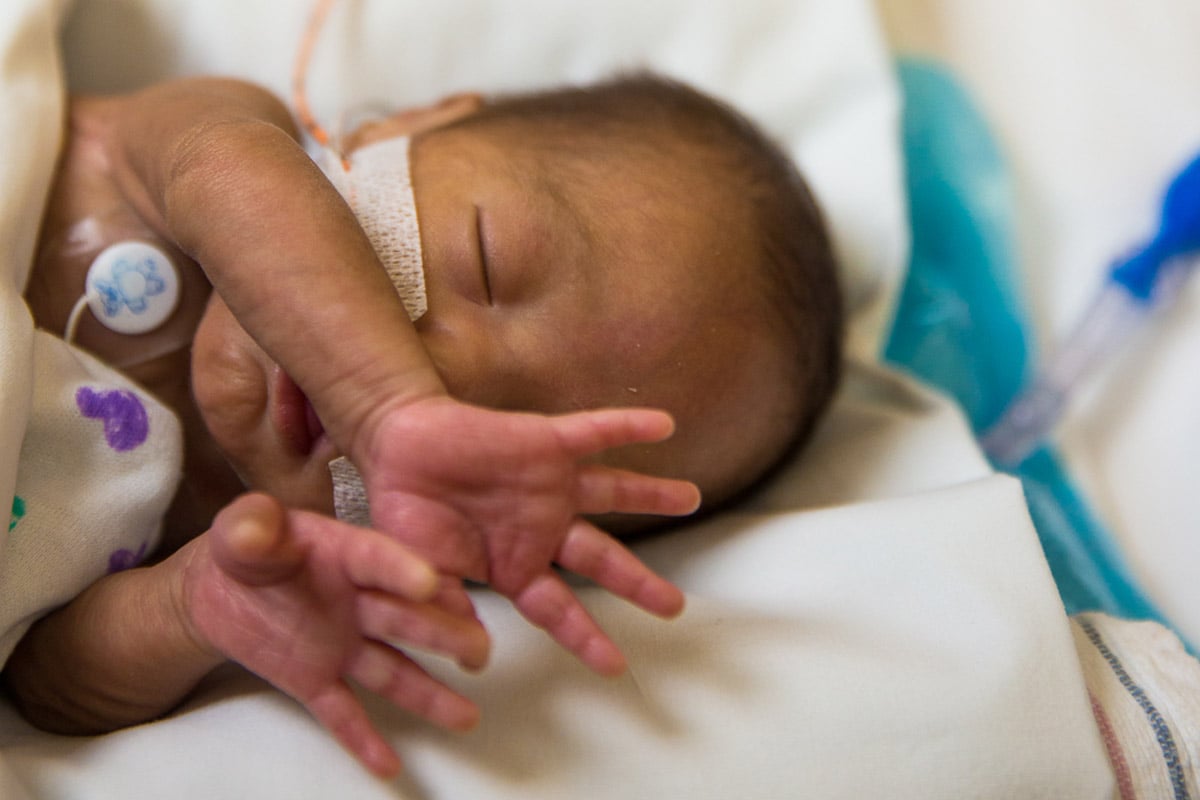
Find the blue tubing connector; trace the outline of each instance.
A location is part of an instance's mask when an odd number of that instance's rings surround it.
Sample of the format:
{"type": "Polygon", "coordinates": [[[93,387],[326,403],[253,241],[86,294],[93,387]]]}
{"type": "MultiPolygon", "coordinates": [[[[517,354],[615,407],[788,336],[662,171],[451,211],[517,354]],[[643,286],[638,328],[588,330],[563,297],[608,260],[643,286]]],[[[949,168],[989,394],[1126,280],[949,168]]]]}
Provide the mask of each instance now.
{"type": "Polygon", "coordinates": [[[1196,156],[1171,182],[1162,201],[1159,230],[1147,244],[1115,265],[1086,313],[1059,348],[1057,355],[1046,364],[1008,406],[999,420],[981,435],[981,444],[993,463],[1004,469],[1013,469],[1035,450],[1057,423],[1065,409],[1069,394],[1096,364],[1108,358],[1127,341],[1132,331],[1142,324],[1152,306],[1161,306],[1173,298],[1169,286],[1175,286],[1200,260],[1200,155],[1196,156]]]}
{"type": "Polygon", "coordinates": [[[1173,180],[1167,190],[1163,200],[1159,230],[1148,244],[1126,260],[1117,264],[1111,271],[1112,280],[1121,285],[1134,297],[1147,304],[1152,300],[1163,273],[1163,267],[1174,260],[1200,251],[1200,155],[1196,156],[1173,180]]]}

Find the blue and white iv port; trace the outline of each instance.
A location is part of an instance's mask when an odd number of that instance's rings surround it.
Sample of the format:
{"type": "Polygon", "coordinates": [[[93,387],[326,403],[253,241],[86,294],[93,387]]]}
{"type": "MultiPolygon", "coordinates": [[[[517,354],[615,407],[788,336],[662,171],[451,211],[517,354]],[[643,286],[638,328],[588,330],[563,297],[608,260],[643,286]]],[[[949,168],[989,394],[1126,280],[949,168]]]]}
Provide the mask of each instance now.
{"type": "Polygon", "coordinates": [[[179,301],[179,275],[170,258],[160,249],[144,242],[124,241],[110,246],[100,253],[90,266],[86,280],[88,304],[94,316],[106,327],[116,332],[130,335],[147,333],[161,326],[173,313],[179,301]]]}

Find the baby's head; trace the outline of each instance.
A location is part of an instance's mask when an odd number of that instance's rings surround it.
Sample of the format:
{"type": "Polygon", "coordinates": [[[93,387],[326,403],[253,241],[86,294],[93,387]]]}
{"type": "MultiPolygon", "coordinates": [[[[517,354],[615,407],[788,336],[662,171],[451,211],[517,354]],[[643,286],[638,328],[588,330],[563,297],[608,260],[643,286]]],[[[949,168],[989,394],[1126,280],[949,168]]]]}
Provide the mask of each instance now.
{"type": "MultiPolygon", "coordinates": [[[[807,435],[828,403],[838,377],[841,312],[833,258],[817,207],[791,162],[740,115],[696,91],[660,78],[637,76],[596,85],[492,99],[464,95],[368,124],[346,137],[346,150],[398,135],[411,135],[410,170],[419,223],[427,308],[415,327],[450,393],[466,401],[497,408],[552,413],[611,406],[647,406],[674,414],[678,431],[668,442],[613,451],[604,461],[635,470],[696,481],[710,509],[750,485],[807,435]]],[[[247,481],[295,502],[320,507],[329,504],[328,478],[316,463],[286,468],[296,479],[276,478],[270,464],[294,463],[292,455],[271,462],[249,431],[256,419],[211,434],[247,481]]],[[[228,325],[209,325],[220,339],[228,325]]],[[[225,376],[219,385],[239,385],[225,376]]]]}
{"type": "Polygon", "coordinates": [[[667,443],[615,451],[608,460],[629,468],[696,481],[711,508],[749,485],[808,434],[829,400],[839,374],[841,313],[833,258],[817,207],[796,169],[779,149],[735,111],[685,86],[656,77],[638,76],[595,85],[495,99],[414,138],[410,163],[424,250],[429,311],[416,325],[451,392],[466,400],[500,408],[557,412],[622,404],[665,408],[677,419],[677,434],[667,443]],[[483,297],[471,297],[471,281],[486,281],[483,297]]]}

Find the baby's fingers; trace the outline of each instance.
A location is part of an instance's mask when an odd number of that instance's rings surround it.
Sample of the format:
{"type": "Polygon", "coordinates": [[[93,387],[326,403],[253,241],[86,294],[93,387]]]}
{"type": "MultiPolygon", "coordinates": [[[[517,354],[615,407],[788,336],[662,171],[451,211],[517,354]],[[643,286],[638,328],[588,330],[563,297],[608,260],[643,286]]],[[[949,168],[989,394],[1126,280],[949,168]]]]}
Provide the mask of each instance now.
{"type": "Polygon", "coordinates": [[[600,466],[589,466],[580,472],[578,501],[580,512],[586,514],[628,513],[679,516],[689,514],[697,510],[701,501],[699,489],[692,483],[687,481],[653,477],[630,471],[600,466]]]}
{"type": "Polygon", "coordinates": [[[615,644],[603,631],[564,582],[551,571],[536,578],[511,600],[523,616],[537,626],[547,631],[556,642],[575,655],[592,670],[602,675],[613,676],[622,674],[626,667],[625,658],[615,644]]]}
{"type": "Polygon", "coordinates": [[[276,499],[262,493],[249,493],[236,499],[215,516],[209,534],[213,559],[225,573],[238,582],[251,586],[263,586],[286,580],[295,574],[304,564],[305,550],[289,534],[287,513],[276,499]]]}
{"type": "Polygon", "coordinates": [[[349,547],[343,564],[346,575],[355,585],[364,588],[372,588],[391,593],[411,600],[420,601],[431,599],[439,590],[439,578],[433,567],[399,544],[376,533],[370,540],[357,541],[349,547]]]}
{"type": "Polygon", "coordinates": [[[680,589],[653,571],[617,540],[585,521],[578,521],[572,526],[555,560],[562,567],[589,579],[616,595],[651,613],[667,618],[677,616],[684,608],[684,595],[680,589]]]}
{"type": "Polygon", "coordinates": [[[309,711],[334,737],[339,743],[372,773],[383,778],[393,777],[401,771],[401,762],[395,751],[383,738],[370,720],[364,708],[349,687],[338,681],[304,703],[309,711]]]}
{"type": "Polygon", "coordinates": [[[443,575],[440,580],[437,592],[430,602],[440,607],[449,613],[474,619],[478,619],[473,601],[460,580],[451,576],[443,575]]]}
{"type": "Polygon", "coordinates": [[[674,431],[674,419],[665,412],[653,409],[617,408],[579,412],[550,418],[561,443],[574,457],[579,458],[594,454],[604,450],[629,444],[658,442],[670,437],[674,431]]]}
{"type": "Polygon", "coordinates": [[[405,644],[452,658],[467,669],[480,670],[486,665],[490,647],[489,638],[481,623],[473,617],[453,613],[432,603],[420,604],[410,603],[380,592],[363,592],[357,598],[357,613],[360,630],[371,639],[405,644]]]}
{"type": "Polygon", "coordinates": [[[439,576],[432,566],[403,545],[376,531],[357,527],[318,515],[297,512],[294,516],[296,529],[317,552],[323,551],[341,566],[342,573],[349,582],[362,589],[374,589],[416,601],[430,600],[439,592],[441,585],[439,576]],[[331,554],[326,548],[336,550],[331,554]]]}
{"type": "Polygon", "coordinates": [[[465,731],[475,726],[479,718],[479,710],[475,704],[438,681],[400,651],[376,642],[365,642],[347,665],[346,674],[366,689],[386,699],[396,706],[450,730],[465,731]]]}

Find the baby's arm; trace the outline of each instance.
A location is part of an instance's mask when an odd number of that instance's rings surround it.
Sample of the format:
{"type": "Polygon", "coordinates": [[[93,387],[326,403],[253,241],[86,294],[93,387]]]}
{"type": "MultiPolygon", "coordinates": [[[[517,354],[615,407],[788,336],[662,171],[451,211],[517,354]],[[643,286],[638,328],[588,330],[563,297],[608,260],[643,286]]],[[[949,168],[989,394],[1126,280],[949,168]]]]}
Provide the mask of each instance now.
{"type": "Polygon", "coordinates": [[[363,472],[377,527],[411,544],[446,571],[487,581],[514,600],[522,612],[600,672],[619,672],[623,664],[620,654],[550,567],[553,561],[583,574],[656,614],[672,615],[683,606],[680,592],[644,567],[614,540],[581,521],[580,514],[616,512],[679,514],[692,512],[700,501],[693,485],[583,464],[584,460],[611,447],[657,441],[671,434],[672,423],[665,414],[636,408],[553,417],[497,413],[461,404],[449,398],[370,245],[347,206],[298,145],[286,109],[265,91],[233,81],[198,80],[153,87],[114,107],[105,135],[115,178],[146,220],[200,263],[219,294],[244,327],[305,391],[333,440],[363,472]]]}
{"type": "Polygon", "coordinates": [[[211,529],[159,565],[117,573],[99,581],[69,605],[38,622],[24,638],[6,666],[5,680],[24,713],[41,727],[68,733],[95,733],[152,719],[176,706],[206,673],[228,658],[237,661],[301,702],[346,748],[376,774],[395,774],[400,761],[372,724],[347,684],[347,678],[424,718],[449,729],[468,729],[478,717],[474,705],[438,682],[386,642],[399,641],[449,655],[468,667],[483,666],[488,646],[486,634],[467,609],[451,609],[433,601],[440,582],[430,566],[387,537],[306,512],[286,511],[265,495],[247,495],[219,513],[211,529]]]}
{"type": "Polygon", "coordinates": [[[369,438],[363,432],[381,407],[446,393],[368,241],[345,203],[301,148],[288,111],[273,95],[255,86],[232,80],[196,79],[161,84],[98,106],[96,116],[114,179],[145,221],[197,261],[239,322],[309,395],[331,437],[352,457],[369,438]]]}

